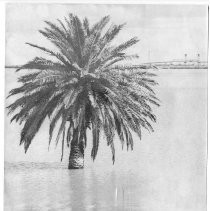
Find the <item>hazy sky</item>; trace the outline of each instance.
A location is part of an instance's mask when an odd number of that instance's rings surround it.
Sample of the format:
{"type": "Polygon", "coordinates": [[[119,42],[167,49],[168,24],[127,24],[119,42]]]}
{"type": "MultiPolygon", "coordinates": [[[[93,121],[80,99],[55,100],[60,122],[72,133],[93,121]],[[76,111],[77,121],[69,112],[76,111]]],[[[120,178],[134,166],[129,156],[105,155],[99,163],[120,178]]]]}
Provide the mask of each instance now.
{"type": "Polygon", "coordinates": [[[56,21],[57,17],[61,19],[69,13],[73,13],[82,18],[88,17],[91,23],[95,22],[105,15],[111,15],[111,23],[128,23],[121,33],[117,38],[117,43],[136,36],[141,40],[131,51],[140,55],[139,62],[156,61],[161,61],[171,59],[182,59],[187,52],[189,58],[196,58],[197,53],[201,53],[201,59],[206,60],[207,56],[207,42],[208,32],[207,28],[208,22],[208,7],[204,5],[143,5],[81,5],[59,4],[8,4],[6,14],[6,65],[11,65],[22,64],[40,54],[39,49],[34,49],[26,45],[25,42],[31,42],[37,44],[44,45],[49,47],[49,42],[37,31],[45,26],[44,20],[56,21]]]}

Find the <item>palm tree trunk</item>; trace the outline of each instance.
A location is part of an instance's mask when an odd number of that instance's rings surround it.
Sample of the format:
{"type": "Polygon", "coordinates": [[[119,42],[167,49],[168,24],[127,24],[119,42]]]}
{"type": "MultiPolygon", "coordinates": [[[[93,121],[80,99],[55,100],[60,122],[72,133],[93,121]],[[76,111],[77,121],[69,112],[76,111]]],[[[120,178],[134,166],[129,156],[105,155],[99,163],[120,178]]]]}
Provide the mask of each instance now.
{"type": "Polygon", "coordinates": [[[80,169],[84,168],[84,143],[82,142],[80,142],[79,145],[77,141],[73,141],[71,144],[71,148],[70,152],[69,161],[68,169],[80,169]]]}

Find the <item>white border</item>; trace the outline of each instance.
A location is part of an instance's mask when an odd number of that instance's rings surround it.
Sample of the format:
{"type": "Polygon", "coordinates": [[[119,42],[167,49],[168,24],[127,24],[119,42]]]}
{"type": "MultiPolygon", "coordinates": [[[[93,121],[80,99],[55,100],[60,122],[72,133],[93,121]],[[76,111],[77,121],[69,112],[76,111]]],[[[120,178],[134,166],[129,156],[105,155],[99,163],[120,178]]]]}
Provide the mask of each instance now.
{"type": "Polygon", "coordinates": [[[168,4],[172,5],[181,4],[189,4],[198,5],[205,4],[209,4],[210,1],[208,0],[175,0],[177,1],[171,0],[130,0],[60,0],[62,1],[56,0],[29,0],[31,1],[23,0],[3,0],[4,2],[9,3],[49,3],[56,3],[63,4],[61,3],[78,4],[157,4],[168,4]]]}
{"type": "Polygon", "coordinates": [[[0,210],[3,210],[3,205],[4,199],[3,201],[4,193],[4,111],[5,103],[4,105],[5,99],[5,67],[4,69],[5,63],[5,4],[1,2],[0,3],[0,27],[1,25],[0,29],[0,74],[0,119],[3,121],[0,121],[0,181],[0,210]]]}
{"type": "MultiPolygon", "coordinates": [[[[209,194],[210,190],[210,183],[209,185],[210,175],[209,162],[208,158],[209,156],[208,154],[210,150],[210,145],[208,141],[209,137],[210,126],[209,122],[210,116],[209,107],[210,109],[209,102],[210,97],[210,93],[209,82],[208,84],[207,82],[208,90],[208,105],[207,110],[208,108],[207,113],[208,115],[207,122],[208,120],[207,125],[207,135],[208,133],[207,138],[207,159],[206,163],[207,161],[206,169],[207,167],[206,171],[207,175],[206,174],[207,178],[207,188],[206,186],[207,194],[207,211],[210,209],[210,198],[209,194]]],[[[209,48],[209,36],[210,22],[209,17],[210,19],[210,9],[209,7],[208,20],[208,71],[209,71],[209,63],[210,59],[209,48]]],[[[209,72],[206,74],[208,74],[208,82],[210,81],[210,76],[209,72]]]]}

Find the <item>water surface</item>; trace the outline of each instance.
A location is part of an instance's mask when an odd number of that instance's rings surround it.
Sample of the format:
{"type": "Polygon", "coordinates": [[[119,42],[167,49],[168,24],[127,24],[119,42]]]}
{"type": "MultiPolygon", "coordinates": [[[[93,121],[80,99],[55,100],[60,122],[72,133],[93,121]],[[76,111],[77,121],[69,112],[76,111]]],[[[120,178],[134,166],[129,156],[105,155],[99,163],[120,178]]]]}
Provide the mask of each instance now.
{"type": "MultiPolygon", "coordinates": [[[[91,137],[85,153],[85,169],[68,171],[67,167],[68,157],[68,150],[66,150],[63,163],[59,163],[60,155],[59,145],[55,151],[53,146],[50,151],[47,151],[48,137],[48,122],[45,123],[35,138],[26,156],[19,144],[20,127],[16,124],[10,124],[7,116],[5,122],[5,210],[10,211],[69,210],[108,210],[130,211],[134,210],[143,211],[206,211],[206,184],[207,106],[207,70],[195,70],[157,70],[159,86],[156,91],[161,101],[161,107],[154,110],[159,120],[154,127],[155,132],[151,134],[144,132],[142,142],[134,135],[134,152],[122,151],[119,140],[116,140],[116,163],[112,166],[111,153],[102,136],[97,158],[94,164],[90,158],[91,144],[91,137]]],[[[6,93],[16,85],[16,77],[13,70],[6,72],[6,93]]]]}

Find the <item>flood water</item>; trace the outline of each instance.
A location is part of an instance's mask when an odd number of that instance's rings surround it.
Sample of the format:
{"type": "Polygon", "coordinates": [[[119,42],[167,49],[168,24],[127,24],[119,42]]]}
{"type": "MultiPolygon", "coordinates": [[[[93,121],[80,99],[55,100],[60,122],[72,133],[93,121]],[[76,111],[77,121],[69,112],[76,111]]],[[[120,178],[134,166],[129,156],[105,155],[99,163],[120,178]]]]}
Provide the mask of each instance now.
{"type": "MultiPolygon", "coordinates": [[[[91,138],[85,153],[85,170],[67,170],[68,151],[65,152],[64,162],[60,163],[60,148],[47,150],[48,140],[48,122],[45,122],[32,144],[26,156],[19,145],[19,138],[20,126],[16,124],[10,124],[7,115],[5,120],[5,211],[12,211],[52,211],[64,210],[71,211],[89,210],[150,211],[206,211],[206,169],[207,147],[207,70],[186,70],[157,70],[159,86],[155,89],[161,101],[161,107],[155,109],[158,121],[154,128],[155,132],[150,134],[145,132],[141,141],[134,135],[134,151],[121,150],[120,141],[116,139],[116,162],[112,166],[111,153],[102,136],[97,158],[94,163],[90,158],[91,138]]],[[[16,85],[14,71],[6,70],[6,93],[16,85]]]]}

